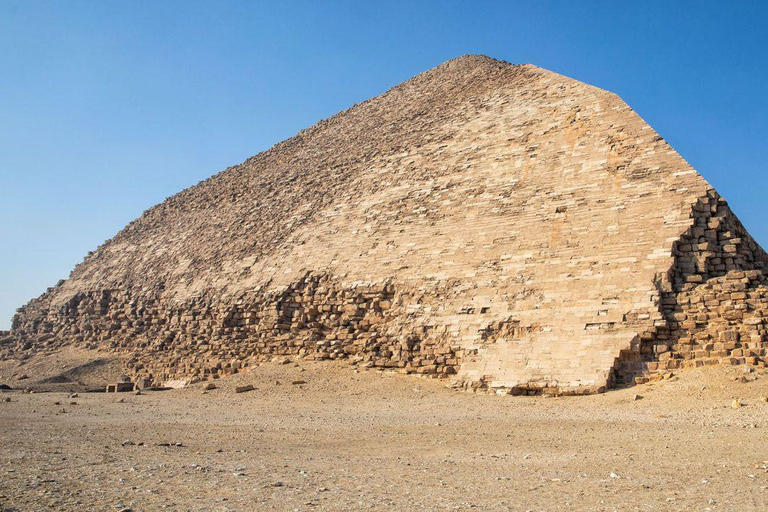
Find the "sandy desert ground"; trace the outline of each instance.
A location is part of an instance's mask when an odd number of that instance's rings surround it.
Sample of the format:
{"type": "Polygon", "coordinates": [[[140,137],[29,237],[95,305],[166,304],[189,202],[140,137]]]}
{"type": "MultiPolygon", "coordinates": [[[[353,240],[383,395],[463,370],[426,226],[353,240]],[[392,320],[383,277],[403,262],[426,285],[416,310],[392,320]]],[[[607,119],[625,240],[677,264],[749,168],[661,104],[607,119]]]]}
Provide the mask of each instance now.
{"type": "Polygon", "coordinates": [[[768,402],[768,373],[736,367],[686,371],[665,381],[583,397],[516,397],[456,392],[446,388],[446,381],[355,369],[343,363],[313,362],[270,363],[217,383],[218,389],[204,392],[202,383],[180,390],[114,394],[82,392],[83,388],[113,377],[118,365],[108,359],[82,366],[94,355],[70,350],[53,359],[0,362],[0,382],[51,392],[3,391],[0,396],[0,509],[5,510],[419,510],[768,510],[768,402]],[[236,395],[234,387],[251,383],[257,389],[236,395]],[[64,390],[79,387],[76,398],[64,390]],[[737,397],[744,407],[731,407],[737,397]]]}

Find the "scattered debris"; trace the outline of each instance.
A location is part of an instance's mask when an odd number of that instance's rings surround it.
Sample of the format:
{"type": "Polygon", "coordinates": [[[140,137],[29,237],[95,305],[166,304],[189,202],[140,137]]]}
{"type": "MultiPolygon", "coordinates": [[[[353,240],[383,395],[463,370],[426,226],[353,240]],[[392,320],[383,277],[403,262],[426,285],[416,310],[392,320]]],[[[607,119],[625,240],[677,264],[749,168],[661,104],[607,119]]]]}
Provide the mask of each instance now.
{"type": "Polygon", "coordinates": [[[167,380],[163,385],[163,387],[167,388],[176,389],[180,389],[186,387],[190,383],[186,380],[167,380]]]}
{"type": "Polygon", "coordinates": [[[110,384],[106,386],[106,393],[119,392],[130,392],[134,390],[134,384],[129,381],[121,381],[114,384],[110,384]]]}
{"type": "Polygon", "coordinates": [[[235,393],[241,393],[251,391],[255,389],[253,385],[249,384],[248,385],[244,385],[235,387],[235,393]]]}

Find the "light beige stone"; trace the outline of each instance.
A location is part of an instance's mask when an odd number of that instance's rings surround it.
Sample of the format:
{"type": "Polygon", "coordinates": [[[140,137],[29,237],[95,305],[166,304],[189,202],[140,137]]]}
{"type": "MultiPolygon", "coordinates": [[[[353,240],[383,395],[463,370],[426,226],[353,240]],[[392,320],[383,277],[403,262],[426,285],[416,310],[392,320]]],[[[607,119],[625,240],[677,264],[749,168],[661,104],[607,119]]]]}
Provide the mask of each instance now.
{"type": "MultiPolygon", "coordinates": [[[[129,355],[128,373],[156,382],[206,380],[242,371],[274,358],[347,359],[356,364],[453,379],[457,387],[515,393],[595,393],[617,382],[646,382],[650,373],[683,367],[683,360],[746,362],[739,341],[712,351],[705,344],[726,332],[737,332],[742,340],[754,339],[748,331],[768,308],[764,271],[768,258],[709,184],[625,103],[614,94],[530,65],[517,66],[480,56],[464,56],[427,71],[373,99],[349,109],[153,207],[88,256],[68,278],[19,310],[2,350],[21,352],[72,344],[129,355]]],[[[752,349],[760,359],[765,356],[764,333],[752,349]]]]}

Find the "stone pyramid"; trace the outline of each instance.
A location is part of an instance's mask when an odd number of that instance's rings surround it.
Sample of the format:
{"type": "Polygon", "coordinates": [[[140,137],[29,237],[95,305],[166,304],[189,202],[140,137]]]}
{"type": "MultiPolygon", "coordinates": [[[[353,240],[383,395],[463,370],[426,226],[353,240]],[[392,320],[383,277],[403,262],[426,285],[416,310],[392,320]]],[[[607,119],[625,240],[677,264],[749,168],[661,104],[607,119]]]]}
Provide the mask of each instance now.
{"type": "Polygon", "coordinates": [[[768,345],[765,323],[768,295],[763,272],[768,258],[709,184],[621,99],[614,94],[531,65],[513,65],[483,56],[464,56],[445,63],[333,117],[154,206],[85,258],[66,279],[19,310],[2,344],[3,358],[24,351],[53,351],[68,343],[128,355],[126,372],[159,383],[171,379],[200,380],[220,377],[277,357],[294,356],[316,359],[346,359],[357,365],[450,378],[457,387],[512,393],[586,393],[645,379],[670,369],[719,363],[761,364],[768,345]]]}

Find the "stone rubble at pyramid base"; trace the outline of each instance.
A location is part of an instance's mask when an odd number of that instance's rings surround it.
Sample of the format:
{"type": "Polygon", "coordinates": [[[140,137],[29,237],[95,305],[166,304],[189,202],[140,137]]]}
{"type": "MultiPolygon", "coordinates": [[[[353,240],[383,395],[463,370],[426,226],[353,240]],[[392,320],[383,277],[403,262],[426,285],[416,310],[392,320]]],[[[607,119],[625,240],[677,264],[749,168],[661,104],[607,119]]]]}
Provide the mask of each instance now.
{"type": "MultiPolygon", "coordinates": [[[[52,326],[52,332],[24,342],[7,331],[0,343],[4,360],[33,350],[51,353],[68,344],[129,356],[125,371],[135,380],[147,379],[157,386],[171,380],[201,381],[215,379],[247,370],[261,363],[290,356],[314,360],[344,359],[367,368],[379,368],[432,377],[454,377],[462,361],[461,348],[415,331],[404,337],[388,335],[386,329],[407,324],[407,315],[402,315],[403,299],[391,285],[361,285],[351,289],[340,289],[337,281],[324,276],[310,275],[285,291],[262,302],[238,304],[235,308],[185,307],[172,311],[137,302],[131,315],[113,310],[124,301],[121,293],[85,295],[72,302],[52,326]]],[[[764,320],[768,315],[768,284],[762,270],[732,271],[679,293],[668,293],[661,299],[672,320],[667,327],[642,334],[640,351],[622,354],[617,362],[614,384],[642,383],[659,378],[667,371],[719,364],[768,366],[768,334],[764,320]]],[[[483,379],[476,381],[455,381],[454,388],[512,394],[576,394],[596,392],[604,389],[561,389],[531,382],[514,388],[498,387],[483,379]]]]}
{"type": "Polygon", "coordinates": [[[52,351],[69,344],[121,354],[131,354],[126,370],[134,379],[147,378],[157,385],[169,380],[183,379],[191,382],[222,377],[276,357],[295,356],[316,360],[346,359],[366,367],[398,369],[404,372],[439,377],[455,374],[458,363],[456,347],[422,336],[416,331],[404,336],[402,327],[397,329],[398,336],[390,336],[386,331],[393,324],[407,324],[407,315],[402,313],[402,295],[396,296],[392,284],[360,285],[346,289],[326,276],[309,275],[285,290],[251,302],[244,299],[235,306],[216,307],[194,303],[166,309],[156,303],[134,301],[120,291],[77,295],[43,328],[48,334],[37,335],[32,342],[22,342],[9,335],[3,343],[5,359],[31,349],[52,351]]]}
{"type": "MultiPolygon", "coordinates": [[[[768,366],[764,359],[768,354],[768,336],[764,322],[768,308],[768,288],[763,273],[758,270],[746,271],[733,271],[724,276],[713,279],[689,291],[662,299],[671,304],[682,304],[682,311],[673,313],[675,341],[671,346],[664,343],[643,345],[644,350],[649,357],[652,349],[655,361],[641,363],[641,368],[651,372],[697,367],[716,364],[745,364],[768,366]]],[[[646,382],[649,377],[637,377],[635,382],[646,382]]]]}

